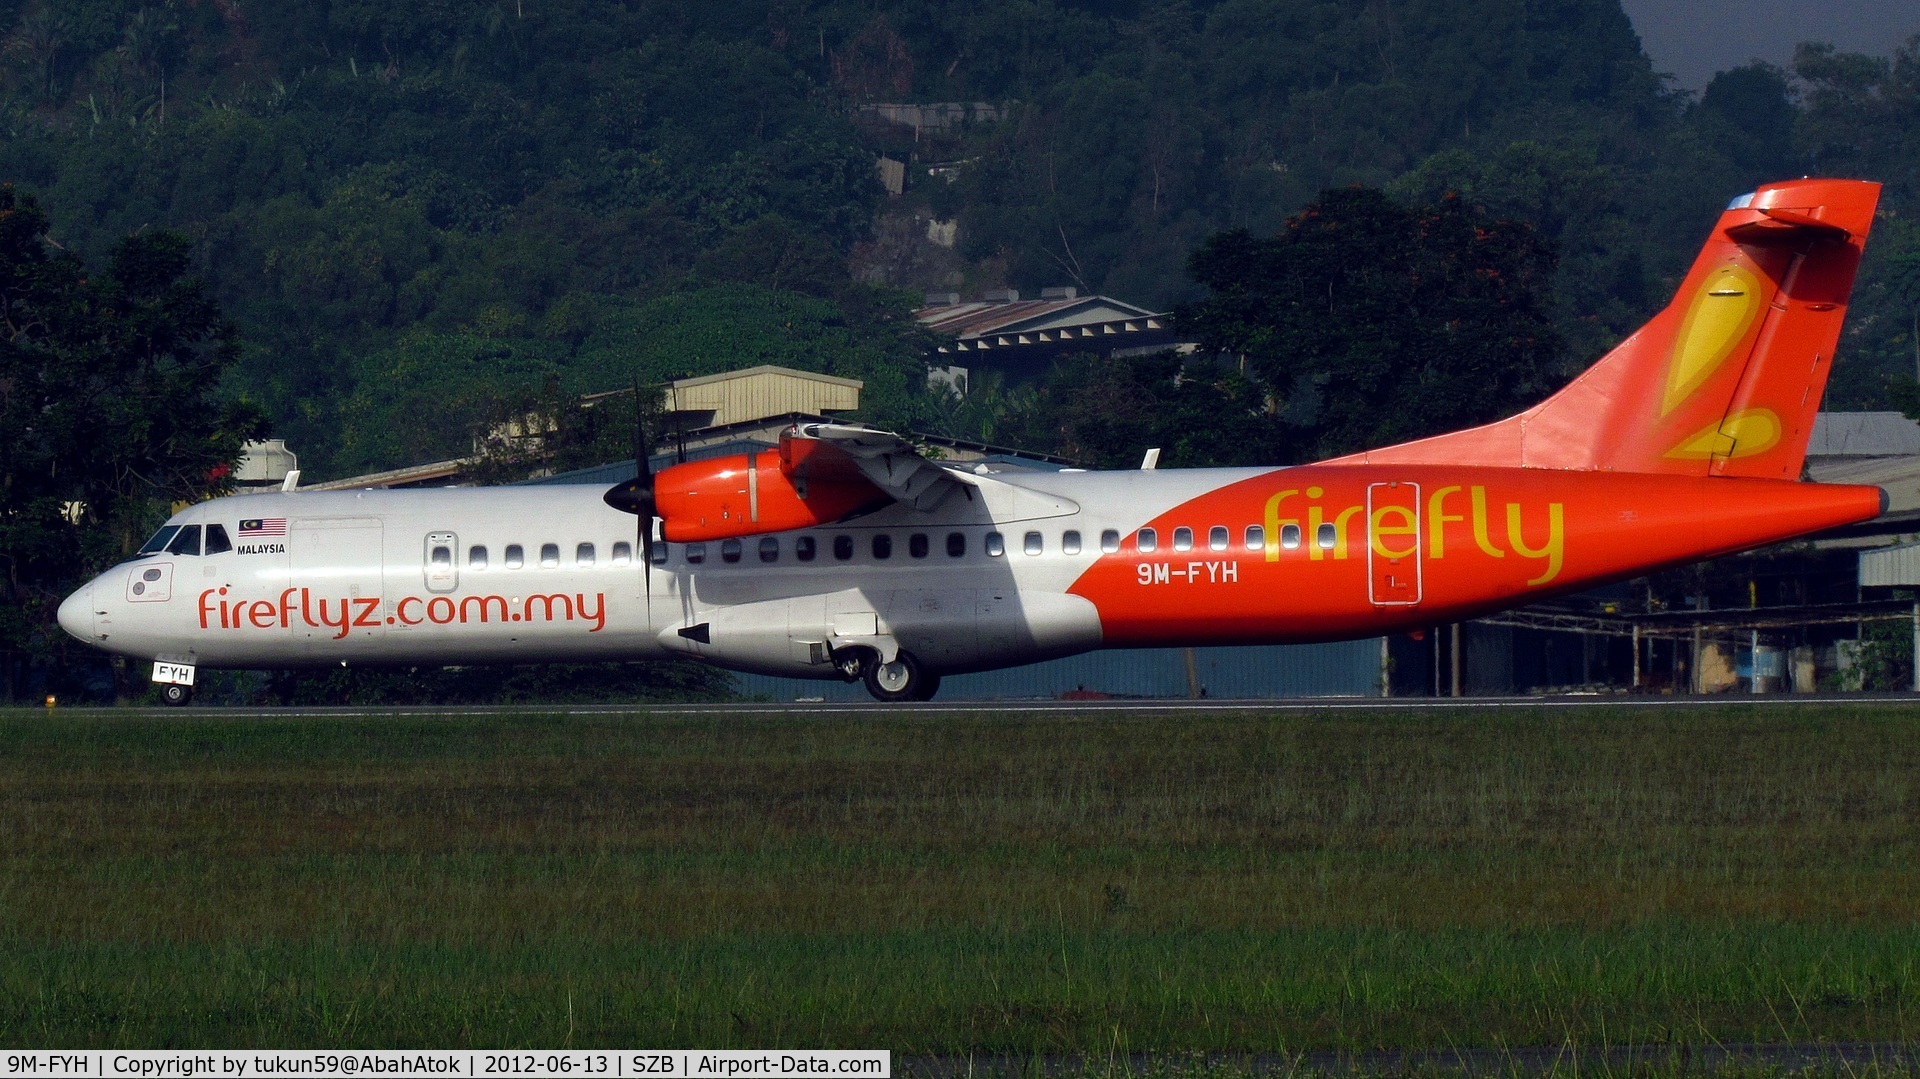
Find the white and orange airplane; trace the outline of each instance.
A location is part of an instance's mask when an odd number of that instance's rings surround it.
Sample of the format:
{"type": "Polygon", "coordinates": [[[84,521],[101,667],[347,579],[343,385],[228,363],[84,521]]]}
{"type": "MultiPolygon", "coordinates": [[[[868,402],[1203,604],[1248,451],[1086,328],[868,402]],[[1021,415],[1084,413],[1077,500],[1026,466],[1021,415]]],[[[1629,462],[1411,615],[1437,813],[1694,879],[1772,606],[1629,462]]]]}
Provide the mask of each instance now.
{"type": "Polygon", "coordinates": [[[214,499],[177,513],[132,559],[105,572],[64,601],[58,620],[71,635],[114,653],[150,660],[169,703],[186,703],[198,668],[274,668],[687,658],[774,675],[862,680],[881,701],[928,700],[945,674],[1019,665],[1098,648],[1319,641],[1361,637],[1452,621],[1874,517],[1885,505],[1880,488],[1800,482],[1803,459],[1880,189],[1868,182],[1800,179],[1736,198],[1720,218],[1670,306],[1542,405],[1489,425],[1300,467],[1013,474],[962,470],[923,458],[903,438],[854,426],[809,423],[786,431],[777,451],[674,465],[603,492],[558,486],[251,495],[214,499]]]}

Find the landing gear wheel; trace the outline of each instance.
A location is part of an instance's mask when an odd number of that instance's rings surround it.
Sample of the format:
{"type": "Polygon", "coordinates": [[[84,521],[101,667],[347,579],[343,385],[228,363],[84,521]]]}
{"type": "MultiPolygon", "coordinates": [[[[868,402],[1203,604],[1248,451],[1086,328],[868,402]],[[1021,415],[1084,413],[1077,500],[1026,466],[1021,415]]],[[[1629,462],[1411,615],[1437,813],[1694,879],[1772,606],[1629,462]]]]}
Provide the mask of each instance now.
{"type": "Polygon", "coordinates": [[[163,684],[160,690],[160,696],[164,704],[175,707],[184,706],[191,702],[193,695],[192,687],[173,683],[163,684]]]}
{"type": "Polygon", "coordinates": [[[890,703],[929,700],[938,689],[940,676],[925,670],[909,652],[902,650],[897,653],[894,661],[888,663],[868,662],[863,673],[865,683],[871,695],[879,701],[890,703]]]}
{"type": "Polygon", "coordinates": [[[851,683],[861,680],[864,671],[874,662],[872,652],[859,649],[848,649],[834,653],[834,665],[839,676],[844,682],[851,683]]]}

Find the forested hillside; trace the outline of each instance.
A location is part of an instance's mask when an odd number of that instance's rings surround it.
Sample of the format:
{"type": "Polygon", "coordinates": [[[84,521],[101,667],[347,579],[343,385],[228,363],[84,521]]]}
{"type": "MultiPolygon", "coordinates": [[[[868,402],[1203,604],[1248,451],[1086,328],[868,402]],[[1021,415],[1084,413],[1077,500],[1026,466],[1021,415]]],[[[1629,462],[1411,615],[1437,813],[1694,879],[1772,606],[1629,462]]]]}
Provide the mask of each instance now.
{"type": "MultiPolygon", "coordinates": [[[[128,233],[173,228],[193,239],[196,267],[237,327],[241,351],[224,388],[261,405],[317,478],[462,452],[488,409],[549,382],[581,392],[767,361],[865,378],[872,418],[1055,442],[1068,436],[1033,413],[1046,394],[992,393],[963,408],[924,392],[910,310],[922,288],[1077,285],[1157,308],[1206,298],[1187,261],[1219,229],[1268,236],[1324,189],[1367,184],[1410,206],[1458,193],[1482,212],[1531,224],[1555,263],[1543,302],[1560,342],[1559,378],[1661,305],[1715,208],[1760,180],[1805,172],[1867,177],[1890,185],[1834,397],[1854,407],[1884,400],[1888,376],[1915,371],[1920,272],[1920,57],[1911,43],[1891,62],[1806,47],[1790,73],[1755,65],[1720,75],[1698,100],[1665,89],[1615,0],[975,0],[748,0],[732,3],[560,0],[170,0],[18,0],[0,7],[6,34],[0,176],[40,198],[56,242],[96,264],[128,233]],[[983,102],[974,119],[946,127],[887,123],[870,104],[983,102]],[[904,194],[883,191],[874,166],[879,155],[908,163],[904,194]],[[955,222],[951,248],[927,240],[927,221],[955,222]]],[[[1099,375],[1073,368],[1061,390],[1099,375]]],[[[1221,399],[1260,400],[1234,384],[1221,399]]]]}

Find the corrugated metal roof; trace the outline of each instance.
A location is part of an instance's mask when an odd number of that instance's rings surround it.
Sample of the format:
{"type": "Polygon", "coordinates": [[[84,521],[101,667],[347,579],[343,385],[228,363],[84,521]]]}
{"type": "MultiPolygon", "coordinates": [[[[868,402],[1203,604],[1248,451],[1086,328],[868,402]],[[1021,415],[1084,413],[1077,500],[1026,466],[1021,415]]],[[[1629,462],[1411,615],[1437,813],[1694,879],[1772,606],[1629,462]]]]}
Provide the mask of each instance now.
{"type": "Polygon", "coordinates": [[[972,302],[921,308],[914,313],[922,325],[938,333],[962,339],[988,334],[1011,333],[1139,319],[1164,320],[1164,315],[1102,296],[1005,302],[972,302]]]}
{"type": "Polygon", "coordinates": [[[1810,460],[1807,471],[1810,479],[1819,483],[1856,484],[1882,487],[1888,494],[1888,513],[1895,514],[1920,510],[1920,456],[1868,457],[1834,457],[1810,460]]]}
{"type": "Polygon", "coordinates": [[[800,371],[772,365],[762,365],[755,368],[675,381],[669,394],[670,407],[680,412],[709,412],[713,414],[703,426],[719,427],[793,413],[822,415],[859,409],[862,381],[800,371]]]}
{"type": "Polygon", "coordinates": [[[856,389],[863,389],[863,381],[813,372],[808,372],[777,365],[758,365],[750,368],[741,369],[704,376],[691,377],[675,380],[672,385],[683,390],[739,379],[769,374],[789,377],[794,379],[856,389]]]}
{"type": "Polygon", "coordinates": [[[1807,451],[1808,457],[1882,457],[1920,455],[1920,425],[1898,412],[1878,411],[1874,412],[1821,412],[1816,416],[1807,451]]]}

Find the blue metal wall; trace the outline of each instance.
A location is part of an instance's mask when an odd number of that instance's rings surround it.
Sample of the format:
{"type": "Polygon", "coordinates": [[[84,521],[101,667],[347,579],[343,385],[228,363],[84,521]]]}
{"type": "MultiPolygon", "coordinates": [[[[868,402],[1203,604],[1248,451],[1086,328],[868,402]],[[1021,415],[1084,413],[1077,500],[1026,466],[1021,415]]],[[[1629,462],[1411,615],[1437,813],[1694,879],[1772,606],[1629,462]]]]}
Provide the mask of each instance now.
{"type": "MultiPolygon", "coordinates": [[[[1368,640],[1313,645],[1200,648],[1193,650],[1198,681],[1208,696],[1224,698],[1268,698],[1376,695],[1379,691],[1380,641],[1368,640]]],[[[1129,649],[1099,651],[1023,667],[944,678],[938,700],[955,700],[1055,698],[1077,690],[1120,697],[1186,698],[1190,691],[1184,649],[1129,649]]],[[[868,699],[864,686],[736,673],[735,684],[744,696],[779,701],[822,698],[832,701],[868,699]]]]}

